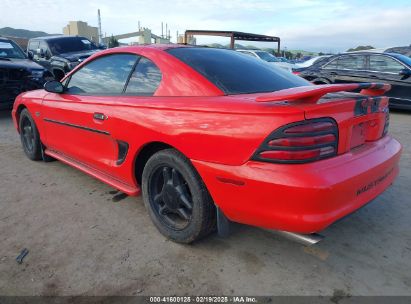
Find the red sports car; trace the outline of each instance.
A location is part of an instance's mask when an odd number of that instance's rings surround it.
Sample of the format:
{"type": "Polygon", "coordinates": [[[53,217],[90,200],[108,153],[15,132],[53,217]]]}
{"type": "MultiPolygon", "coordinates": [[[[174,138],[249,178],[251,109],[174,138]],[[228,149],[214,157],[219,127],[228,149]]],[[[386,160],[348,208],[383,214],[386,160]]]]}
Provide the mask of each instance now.
{"type": "Polygon", "coordinates": [[[389,89],[388,85],[374,84],[312,85],[304,79],[266,64],[249,56],[230,50],[174,45],[154,45],[110,49],[96,54],[81,64],[60,82],[47,82],[45,89],[23,93],[16,99],[12,115],[26,154],[32,160],[57,159],[77,168],[132,196],[142,193],[144,202],[152,220],[161,233],[174,241],[188,243],[206,235],[218,226],[221,231],[225,229],[227,220],[265,228],[307,234],[319,231],[356,210],[383,192],[394,180],[398,173],[401,145],[387,133],[389,123],[388,98],[379,96],[389,89]]]}

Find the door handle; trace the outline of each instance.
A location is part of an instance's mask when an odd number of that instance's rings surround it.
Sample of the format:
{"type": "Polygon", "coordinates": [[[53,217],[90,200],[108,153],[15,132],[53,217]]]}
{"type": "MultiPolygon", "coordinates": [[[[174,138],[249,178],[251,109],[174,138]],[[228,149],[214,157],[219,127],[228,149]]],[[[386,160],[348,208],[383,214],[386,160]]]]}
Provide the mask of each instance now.
{"type": "Polygon", "coordinates": [[[94,113],[93,116],[94,119],[103,121],[107,119],[108,118],[105,114],[101,113],[94,113]]]}
{"type": "Polygon", "coordinates": [[[334,76],[338,74],[335,72],[330,72],[329,74],[334,76]]]}
{"type": "Polygon", "coordinates": [[[378,79],[378,77],[374,75],[369,75],[369,78],[378,79]]]}

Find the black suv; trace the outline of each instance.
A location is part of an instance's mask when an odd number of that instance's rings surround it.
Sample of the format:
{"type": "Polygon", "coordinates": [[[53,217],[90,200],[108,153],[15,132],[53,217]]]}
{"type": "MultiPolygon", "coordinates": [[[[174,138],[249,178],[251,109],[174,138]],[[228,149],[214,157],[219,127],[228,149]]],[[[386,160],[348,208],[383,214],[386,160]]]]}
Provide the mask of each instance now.
{"type": "Polygon", "coordinates": [[[29,60],[23,50],[12,40],[0,37],[0,109],[8,109],[12,107],[16,96],[22,92],[42,88],[45,81],[53,79],[51,73],[41,66],[29,60]]]}
{"type": "Polygon", "coordinates": [[[29,57],[53,73],[53,74],[57,80],[62,79],[66,73],[73,69],[78,64],[99,50],[99,48],[91,41],[85,37],[75,36],[66,36],[60,35],[58,36],[51,36],[34,38],[29,40],[27,51],[29,57]]]}
{"type": "Polygon", "coordinates": [[[324,61],[317,63],[303,71],[298,75],[316,84],[342,83],[359,82],[382,82],[392,84],[392,89],[386,95],[390,97],[390,107],[402,109],[411,109],[411,58],[400,54],[394,53],[354,52],[356,53],[347,53],[333,56],[324,61]]]}

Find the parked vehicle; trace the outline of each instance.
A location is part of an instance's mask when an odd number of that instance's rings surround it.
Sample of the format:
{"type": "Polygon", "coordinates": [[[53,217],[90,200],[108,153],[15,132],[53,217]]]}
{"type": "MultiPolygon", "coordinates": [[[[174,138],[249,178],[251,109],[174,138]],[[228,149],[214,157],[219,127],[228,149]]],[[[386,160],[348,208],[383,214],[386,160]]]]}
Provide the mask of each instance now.
{"type": "Polygon", "coordinates": [[[41,66],[29,60],[21,48],[12,40],[0,37],[0,109],[11,109],[16,96],[22,92],[35,89],[42,88],[46,80],[52,79],[52,75],[49,73],[41,66]]]}
{"type": "Polygon", "coordinates": [[[224,231],[230,221],[272,229],[309,234],[323,229],[337,220],[353,212],[383,192],[397,177],[401,145],[387,133],[389,123],[386,97],[373,97],[388,90],[389,84],[351,84],[316,86],[297,76],[231,50],[172,45],[153,45],[115,48],[97,53],[78,66],[60,82],[46,82],[45,89],[23,93],[17,99],[12,114],[15,126],[20,134],[24,152],[32,160],[55,158],[83,171],[130,195],[142,194],[145,205],[154,224],[167,237],[178,242],[189,243],[210,233],[217,225],[219,232],[224,231]],[[360,88],[364,94],[343,93],[360,88]]]}
{"type": "Polygon", "coordinates": [[[279,59],[273,55],[265,51],[257,50],[245,50],[239,49],[235,51],[257,58],[266,62],[269,64],[279,67],[287,71],[292,72],[292,69],[293,65],[287,62],[285,62],[279,59]]]}
{"type": "Polygon", "coordinates": [[[56,36],[50,36],[34,38],[29,40],[27,49],[28,55],[34,61],[43,66],[51,72],[52,72],[56,79],[59,80],[63,78],[67,72],[71,71],[76,66],[90,56],[100,50],[94,43],[85,37],[75,36],[67,36],[60,35],[56,36]]]}
{"type": "Polygon", "coordinates": [[[322,61],[317,63],[303,71],[298,75],[316,84],[347,83],[355,82],[366,83],[376,81],[388,83],[393,87],[387,94],[390,99],[390,108],[411,109],[411,58],[405,56],[400,54],[390,53],[356,52],[332,56],[326,61],[322,61]]]}

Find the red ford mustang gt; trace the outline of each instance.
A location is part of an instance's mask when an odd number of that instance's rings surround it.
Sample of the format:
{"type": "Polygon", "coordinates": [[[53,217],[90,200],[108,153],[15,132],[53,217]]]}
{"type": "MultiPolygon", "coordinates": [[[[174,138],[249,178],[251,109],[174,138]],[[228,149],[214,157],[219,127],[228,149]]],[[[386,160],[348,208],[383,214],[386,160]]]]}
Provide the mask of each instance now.
{"type": "Polygon", "coordinates": [[[306,234],[319,231],[362,206],[383,192],[397,177],[401,145],[387,134],[389,122],[387,97],[381,97],[390,87],[383,84],[352,84],[315,86],[295,75],[267,65],[253,58],[231,50],[164,45],[110,49],[96,54],[80,65],[60,82],[47,82],[45,89],[23,93],[15,100],[13,118],[27,156],[33,160],[58,159],[85,172],[130,195],[141,194],[152,220],[161,233],[175,241],[188,243],[208,234],[219,224],[223,227],[227,220],[265,228],[306,234]]]}

